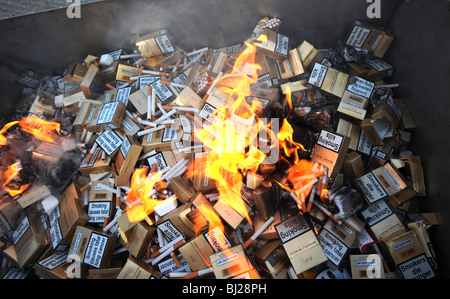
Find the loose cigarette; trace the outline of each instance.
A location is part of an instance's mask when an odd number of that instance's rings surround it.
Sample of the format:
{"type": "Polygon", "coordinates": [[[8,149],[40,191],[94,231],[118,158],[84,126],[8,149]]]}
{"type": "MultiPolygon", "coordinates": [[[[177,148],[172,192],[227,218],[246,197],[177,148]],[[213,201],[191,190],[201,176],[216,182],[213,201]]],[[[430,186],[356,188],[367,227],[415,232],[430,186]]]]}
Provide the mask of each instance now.
{"type": "Polygon", "coordinates": [[[202,53],[208,50],[210,48],[206,47],[204,48],[190,52],[191,53],[184,54],[188,57],[193,56],[197,54],[202,53]]]}
{"type": "Polygon", "coordinates": [[[187,165],[188,161],[189,160],[181,159],[167,172],[161,177],[161,180],[165,180],[168,177],[173,173],[177,171],[183,167],[187,165]]]}
{"type": "Polygon", "coordinates": [[[173,246],[178,243],[184,241],[184,237],[182,236],[180,236],[178,237],[166,244],[160,247],[159,249],[152,253],[151,258],[154,258],[163,252],[164,252],[172,246],[173,246]]]}
{"type": "Polygon", "coordinates": [[[154,89],[152,89],[151,96],[151,109],[152,121],[153,119],[154,118],[156,113],[155,112],[156,95],[156,90],[154,89]]]}
{"type": "Polygon", "coordinates": [[[156,131],[166,128],[167,125],[161,125],[159,126],[145,130],[137,132],[138,137],[139,136],[142,136],[153,132],[156,131]]]}
{"type": "Polygon", "coordinates": [[[178,84],[173,82],[161,80],[160,81],[161,84],[169,85],[175,87],[182,88],[182,89],[186,87],[186,85],[180,84],[178,84]]]}
{"type": "Polygon", "coordinates": [[[142,160],[146,158],[155,154],[156,154],[156,150],[153,150],[149,152],[140,156],[138,159],[138,161],[142,160]]]}
{"type": "MultiPolygon", "coordinates": [[[[173,174],[167,178],[166,179],[166,180],[170,180],[176,177],[180,176],[186,172],[187,171],[187,167],[186,165],[184,166],[175,172],[171,173],[173,174]]],[[[186,162],[187,164],[187,161],[186,162]]]]}
{"type": "Polygon", "coordinates": [[[186,274],[185,277],[186,279],[190,279],[194,278],[208,274],[213,273],[214,271],[212,267],[209,267],[209,268],[201,270],[196,271],[191,273],[186,274]]]}
{"type": "Polygon", "coordinates": [[[98,148],[98,144],[95,142],[90,151],[85,161],[86,164],[90,164],[89,163],[93,155],[97,149],[98,148]]]}
{"type": "Polygon", "coordinates": [[[147,120],[149,120],[151,118],[152,114],[151,108],[152,102],[152,87],[150,86],[148,86],[148,90],[147,103],[147,120]]]}
{"type": "Polygon", "coordinates": [[[169,275],[170,278],[185,278],[185,276],[193,272],[170,272],[169,275]]]}
{"type": "Polygon", "coordinates": [[[274,217],[272,216],[264,223],[262,227],[259,228],[249,240],[247,240],[243,247],[245,249],[249,246],[255,243],[256,239],[271,225],[274,220],[274,217]]]}
{"type": "Polygon", "coordinates": [[[168,75],[167,73],[155,71],[145,70],[142,71],[143,74],[147,74],[157,76],[168,75]]]}
{"type": "Polygon", "coordinates": [[[105,184],[101,183],[100,183],[96,186],[98,186],[117,195],[117,190],[105,184]]]}
{"type": "Polygon", "coordinates": [[[314,203],[314,199],[316,192],[316,188],[314,185],[311,191],[308,203],[306,210],[307,212],[311,212],[310,211],[312,207],[313,201],[314,203]]]}
{"type": "Polygon", "coordinates": [[[398,84],[387,84],[385,85],[379,85],[375,87],[377,88],[395,88],[401,86],[398,84]]]}
{"type": "Polygon", "coordinates": [[[160,123],[164,120],[175,114],[177,111],[175,110],[173,110],[171,111],[166,114],[162,116],[158,119],[154,121],[155,124],[159,124],[160,123]]]}
{"type": "Polygon", "coordinates": [[[314,201],[314,204],[323,212],[331,218],[338,224],[340,225],[343,222],[340,220],[336,219],[332,213],[327,209],[320,204],[314,201]]]}
{"type": "Polygon", "coordinates": [[[126,55],[121,55],[120,58],[123,59],[136,58],[140,58],[143,56],[140,54],[130,54],[126,55]]]}
{"type": "Polygon", "coordinates": [[[176,72],[176,71],[180,65],[182,60],[181,56],[177,61],[173,69],[174,72],[176,72]]]}
{"type": "Polygon", "coordinates": [[[80,191],[82,192],[87,189],[91,185],[93,181],[97,181],[101,180],[106,177],[106,176],[110,174],[109,170],[108,172],[106,172],[97,177],[81,188],[80,191]]]}
{"type": "Polygon", "coordinates": [[[199,110],[198,108],[192,107],[176,106],[164,105],[166,106],[161,106],[165,109],[174,109],[178,111],[194,112],[198,112],[199,110]]]}
{"type": "Polygon", "coordinates": [[[151,263],[153,266],[155,265],[164,258],[171,254],[174,251],[187,242],[183,239],[183,240],[169,247],[168,248],[168,249],[163,252],[151,261],[151,263]]]}
{"type": "Polygon", "coordinates": [[[192,59],[190,63],[183,68],[184,71],[188,69],[192,66],[200,59],[203,54],[201,54],[199,55],[193,59],[192,59]]]}
{"type": "Polygon", "coordinates": [[[107,232],[108,231],[117,223],[119,217],[116,217],[106,225],[103,229],[103,231],[107,232]]]}

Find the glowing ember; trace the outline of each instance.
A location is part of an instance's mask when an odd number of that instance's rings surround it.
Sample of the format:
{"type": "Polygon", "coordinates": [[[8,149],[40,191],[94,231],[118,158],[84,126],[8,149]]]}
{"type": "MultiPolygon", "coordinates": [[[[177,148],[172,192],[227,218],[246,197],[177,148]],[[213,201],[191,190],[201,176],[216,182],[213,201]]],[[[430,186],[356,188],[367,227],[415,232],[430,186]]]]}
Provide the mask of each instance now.
{"type": "Polygon", "coordinates": [[[4,172],[0,170],[0,188],[5,191],[9,193],[9,195],[13,197],[22,193],[30,186],[30,184],[22,185],[17,189],[12,188],[8,186],[14,179],[19,173],[22,168],[20,161],[9,166],[4,172]]]}

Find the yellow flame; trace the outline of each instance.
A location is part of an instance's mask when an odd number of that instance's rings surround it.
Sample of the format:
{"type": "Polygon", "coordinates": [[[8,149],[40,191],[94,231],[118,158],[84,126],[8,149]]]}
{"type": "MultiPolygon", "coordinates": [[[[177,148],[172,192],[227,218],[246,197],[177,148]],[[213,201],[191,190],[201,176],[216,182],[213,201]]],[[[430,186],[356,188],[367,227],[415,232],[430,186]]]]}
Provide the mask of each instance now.
{"type": "Polygon", "coordinates": [[[160,180],[162,172],[158,172],[149,178],[147,174],[148,168],[143,167],[135,170],[132,176],[130,183],[130,189],[127,194],[127,214],[129,221],[133,223],[141,221],[154,211],[154,207],[162,201],[160,200],[153,199],[152,195],[152,191],[155,185],[160,180]]]}
{"type": "Polygon", "coordinates": [[[28,184],[22,185],[18,188],[20,189],[13,189],[7,186],[14,178],[19,173],[22,168],[20,162],[17,162],[7,167],[6,171],[4,172],[0,171],[0,180],[1,186],[0,184],[1,189],[9,193],[9,195],[13,197],[22,193],[32,184],[28,184]]]}
{"type": "Polygon", "coordinates": [[[53,136],[60,135],[60,124],[55,122],[46,121],[34,115],[31,115],[27,117],[19,120],[19,124],[25,132],[32,134],[36,138],[42,141],[54,143],[58,140],[53,136]]]}

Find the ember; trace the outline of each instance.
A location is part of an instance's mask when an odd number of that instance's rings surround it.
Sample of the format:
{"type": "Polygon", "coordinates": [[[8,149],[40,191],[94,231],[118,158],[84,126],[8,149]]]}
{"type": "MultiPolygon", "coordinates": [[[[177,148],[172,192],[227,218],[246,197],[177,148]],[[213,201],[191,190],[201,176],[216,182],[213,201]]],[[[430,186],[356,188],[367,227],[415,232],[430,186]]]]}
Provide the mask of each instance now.
{"type": "Polygon", "coordinates": [[[177,48],[166,29],[134,38],[132,48],[91,55],[72,65],[59,77],[45,80],[56,80],[60,89],[39,89],[26,117],[17,116],[0,130],[0,236],[3,242],[1,274],[7,277],[12,270],[28,271],[30,277],[51,278],[268,278],[295,279],[324,277],[328,273],[343,273],[343,278],[432,278],[437,266],[425,240],[429,240],[428,226],[434,224],[423,215],[401,219],[397,214],[413,197],[425,194],[420,158],[404,150],[406,131],[400,126],[408,110],[383,80],[388,77],[382,58],[393,38],[387,30],[379,30],[385,48],[365,44],[360,33],[370,31],[371,25],[354,23],[344,45],[334,51],[320,51],[306,41],[291,50],[288,37],[279,32],[281,20],[267,17],[259,21],[247,40],[241,45],[219,49],[204,48],[188,51],[177,48]],[[364,44],[367,65],[356,66],[354,46],[364,44]],[[410,241],[400,253],[395,250],[405,239],[410,241]],[[375,272],[369,270],[373,259],[380,261],[375,272]],[[371,77],[359,71],[370,67],[371,77]],[[428,275],[416,276],[422,268],[428,275]]]}

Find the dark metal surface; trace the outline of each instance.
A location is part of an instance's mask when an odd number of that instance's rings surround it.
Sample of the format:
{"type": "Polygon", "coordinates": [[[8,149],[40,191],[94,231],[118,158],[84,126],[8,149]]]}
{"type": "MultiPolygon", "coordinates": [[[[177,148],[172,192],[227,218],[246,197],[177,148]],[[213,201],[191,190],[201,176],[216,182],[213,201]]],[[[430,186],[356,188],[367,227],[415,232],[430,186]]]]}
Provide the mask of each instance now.
{"type": "MultiPolygon", "coordinates": [[[[345,36],[353,19],[367,20],[366,11],[369,4],[364,0],[323,0],[319,1],[297,0],[229,0],[225,1],[207,0],[167,0],[163,1],[125,0],[108,0],[100,3],[83,5],[81,9],[81,19],[68,19],[65,9],[0,21],[0,106],[0,118],[8,116],[13,103],[20,98],[19,89],[14,80],[25,69],[32,68],[46,75],[60,74],[66,66],[75,61],[80,61],[89,54],[100,55],[106,51],[126,46],[131,33],[147,33],[167,27],[175,38],[176,45],[187,50],[206,46],[219,47],[241,42],[249,36],[258,20],[266,15],[279,17],[282,21],[280,32],[291,37],[291,48],[303,40],[307,40],[320,48],[332,47],[345,36]]],[[[438,212],[440,224],[432,229],[440,270],[440,277],[448,278],[450,265],[448,249],[449,241],[447,235],[450,230],[450,203],[447,197],[449,164],[448,159],[450,119],[450,23],[449,0],[382,0],[381,19],[369,21],[387,27],[397,36],[385,59],[395,66],[394,82],[400,84],[399,92],[406,100],[418,127],[413,135],[412,146],[414,153],[423,157],[428,197],[419,199],[421,210],[438,212]]]]}

